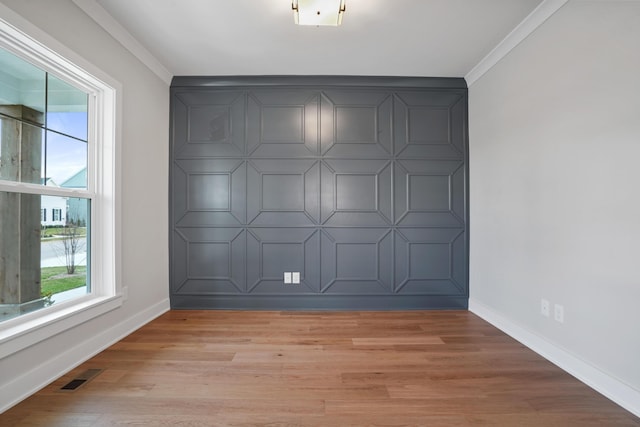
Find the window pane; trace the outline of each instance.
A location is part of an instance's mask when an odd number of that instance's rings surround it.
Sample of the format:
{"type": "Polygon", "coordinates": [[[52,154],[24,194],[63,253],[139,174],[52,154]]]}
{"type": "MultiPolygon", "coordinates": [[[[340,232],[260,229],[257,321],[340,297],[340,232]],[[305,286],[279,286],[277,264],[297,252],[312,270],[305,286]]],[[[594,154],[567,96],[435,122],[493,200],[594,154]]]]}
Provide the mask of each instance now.
{"type": "Polygon", "coordinates": [[[87,241],[89,217],[89,200],[85,199],[15,193],[0,192],[0,212],[2,216],[0,223],[0,321],[84,295],[89,292],[88,246],[87,241]]]}
{"type": "Polygon", "coordinates": [[[24,122],[0,116],[0,179],[13,181],[42,184],[42,178],[44,173],[43,150],[43,137],[44,133],[42,129],[24,122]]]}
{"type": "Polygon", "coordinates": [[[27,120],[41,125],[44,124],[45,98],[45,72],[5,50],[0,48],[0,113],[23,120],[27,120]]]}
{"type": "Polygon", "coordinates": [[[86,189],[87,185],[86,175],[87,159],[87,143],[76,139],[64,136],[57,133],[48,131],[47,134],[46,157],[46,173],[48,178],[47,185],[54,185],[67,188],[79,188],[86,189]]]}
{"type": "Polygon", "coordinates": [[[47,117],[47,121],[46,125],[49,130],[52,130],[87,141],[87,107],[88,99],[86,93],[53,76],[48,75],[47,117]]]}

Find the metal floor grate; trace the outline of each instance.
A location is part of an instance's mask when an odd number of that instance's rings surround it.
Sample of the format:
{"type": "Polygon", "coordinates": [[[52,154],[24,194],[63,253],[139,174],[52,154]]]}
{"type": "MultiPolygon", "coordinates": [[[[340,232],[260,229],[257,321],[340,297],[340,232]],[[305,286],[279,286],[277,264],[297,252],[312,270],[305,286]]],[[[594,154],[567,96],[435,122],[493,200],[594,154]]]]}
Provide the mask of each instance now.
{"type": "Polygon", "coordinates": [[[104,370],[102,369],[88,369],[77,376],[68,383],[63,386],[60,390],[69,391],[74,391],[96,377],[99,374],[104,370]]]}

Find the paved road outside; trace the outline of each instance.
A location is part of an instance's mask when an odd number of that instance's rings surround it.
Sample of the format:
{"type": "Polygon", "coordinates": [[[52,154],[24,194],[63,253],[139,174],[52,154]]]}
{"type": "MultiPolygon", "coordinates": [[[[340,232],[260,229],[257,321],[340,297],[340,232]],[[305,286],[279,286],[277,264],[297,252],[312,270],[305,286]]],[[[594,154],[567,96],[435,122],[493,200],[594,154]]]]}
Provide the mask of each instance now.
{"type": "MultiPolygon", "coordinates": [[[[55,240],[51,241],[43,241],[41,244],[41,267],[45,267],[66,266],[65,256],[64,242],[61,240],[55,240]]],[[[75,265],[86,265],[86,237],[78,238],[78,249],[75,255],[75,265]]]]}

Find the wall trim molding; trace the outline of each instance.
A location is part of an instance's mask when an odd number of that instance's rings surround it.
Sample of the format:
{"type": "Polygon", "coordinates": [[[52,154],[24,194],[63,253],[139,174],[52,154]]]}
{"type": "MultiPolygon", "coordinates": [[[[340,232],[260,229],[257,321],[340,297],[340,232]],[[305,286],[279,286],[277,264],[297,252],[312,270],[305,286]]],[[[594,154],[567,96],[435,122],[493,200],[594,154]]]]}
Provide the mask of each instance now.
{"type": "Polygon", "coordinates": [[[544,0],[494,48],[474,67],[464,76],[469,88],[502,59],[509,54],[509,52],[517,46],[537,29],[541,25],[567,3],[569,0],[544,0]]]}
{"type": "Polygon", "coordinates": [[[165,83],[170,85],[173,74],[151,53],[136,39],[100,5],[94,0],[72,0],[74,4],[78,7],[91,18],[126,49],[130,52],[165,83]]]}
{"type": "Polygon", "coordinates": [[[171,88],[181,87],[192,88],[210,88],[247,87],[253,88],[260,87],[279,88],[286,87],[309,86],[316,87],[320,86],[337,87],[365,87],[401,89],[427,89],[432,91],[441,89],[452,90],[459,89],[466,92],[467,88],[466,80],[459,77],[415,77],[393,76],[360,76],[338,75],[270,75],[246,76],[176,76],[172,79],[171,88]]]}
{"type": "Polygon", "coordinates": [[[640,391],[615,378],[557,345],[517,324],[483,303],[469,298],[469,311],[496,327],[587,385],[640,418],[640,391]]]}
{"type": "Polygon", "coordinates": [[[79,365],[169,310],[169,300],[165,299],[142,311],[81,343],[39,365],[11,381],[0,386],[0,414],[38,391],[79,365]]]}

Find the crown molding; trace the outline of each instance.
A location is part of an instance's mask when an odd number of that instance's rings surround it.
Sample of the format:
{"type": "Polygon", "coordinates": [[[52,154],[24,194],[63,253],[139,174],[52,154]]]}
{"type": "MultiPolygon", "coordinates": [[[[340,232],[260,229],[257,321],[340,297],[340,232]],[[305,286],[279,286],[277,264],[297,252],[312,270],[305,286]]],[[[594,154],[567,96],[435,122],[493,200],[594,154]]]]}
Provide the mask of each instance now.
{"type": "Polygon", "coordinates": [[[125,48],[137,58],[150,70],[155,74],[164,82],[168,85],[170,85],[173,74],[152,54],[139,42],[101,6],[94,0],[72,0],[76,5],[90,17],[125,48]]]}
{"type": "Polygon", "coordinates": [[[465,79],[469,88],[503,58],[509,54],[509,52],[517,46],[531,34],[542,24],[568,2],[568,0],[545,0],[535,9],[474,67],[465,75],[465,79]]]}

